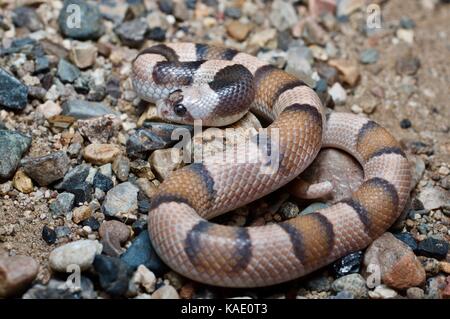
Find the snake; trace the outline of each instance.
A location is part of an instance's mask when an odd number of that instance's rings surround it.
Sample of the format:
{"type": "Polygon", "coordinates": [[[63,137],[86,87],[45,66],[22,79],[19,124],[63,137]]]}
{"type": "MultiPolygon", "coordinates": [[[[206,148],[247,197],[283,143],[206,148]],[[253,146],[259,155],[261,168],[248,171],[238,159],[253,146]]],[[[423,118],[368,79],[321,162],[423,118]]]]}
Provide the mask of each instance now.
{"type": "Polygon", "coordinates": [[[237,121],[250,111],[269,124],[250,136],[248,143],[240,143],[234,146],[231,160],[219,152],[175,170],[163,180],[151,202],[148,217],[148,231],[152,245],[159,257],[174,271],[197,282],[224,287],[257,287],[268,286],[300,278],[353,252],[364,249],[388,229],[400,215],[409,197],[411,173],[407,157],[398,141],[383,127],[366,117],[350,113],[326,111],[315,91],[295,76],[250,54],[230,48],[198,43],[161,43],[141,50],[132,62],[131,79],[133,88],[141,99],[155,103],[158,115],[170,122],[188,124],[200,119],[204,126],[225,126],[237,121]],[[337,148],[350,154],[358,161],[364,172],[363,183],[346,198],[332,205],[309,214],[302,214],[278,223],[243,227],[213,223],[210,219],[252,202],[278,189],[294,179],[311,164],[320,150],[325,147],[337,148]]]}

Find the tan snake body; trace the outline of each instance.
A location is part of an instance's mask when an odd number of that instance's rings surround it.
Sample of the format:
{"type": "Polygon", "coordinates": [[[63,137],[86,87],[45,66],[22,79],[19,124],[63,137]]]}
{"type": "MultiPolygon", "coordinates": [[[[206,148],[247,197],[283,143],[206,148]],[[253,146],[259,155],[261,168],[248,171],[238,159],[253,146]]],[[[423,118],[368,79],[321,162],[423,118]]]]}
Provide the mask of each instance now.
{"type": "MultiPolygon", "coordinates": [[[[250,107],[253,112],[273,122],[263,133],[271,140],[273,128],[277,128],[278,169],[266,174],[261,173],[268,162],[263,160],[224,162],[219,155],[204,159],[203,163],[194,163],[172,173],[160,186],[149,211],[149,235],[158,254],[173,270],[194,280],[213,285],[232,287],[255,287],[272,285],[301,277],[350,253],[364,248],[389,228],[399,215],[408,199],[411,178],[409,164],[397,141],[383,128],[369,119],[346,113],[331,113],[325,116],[319,99],[315,92],[298,79],[247,54],[228,49],[193,43],[179,43],[154,46],[142,51],[134,61],[132,79],[135,90],[144,99],[158,103],[158,110],[162,116],[176,122],[187,123],[196,118],[203,118],[207,125],[225,125],[242,117],[250,107]],[[365,178],[361,186],[348,198],[328,208],[279,223],[256,227],[236,227],[214,224],[207,220],[253,201],[279,188],[300,174],[315,158],[321,147],[334,147],[347,151],[356,158],[363,167],[365,178]]],[[[262,149],[258,142],[260,134],[253,139],[251,156],[256,156],[262,149]]],[[[237,157],[248,150],[239,144],[234,151],[237,157]]]]}

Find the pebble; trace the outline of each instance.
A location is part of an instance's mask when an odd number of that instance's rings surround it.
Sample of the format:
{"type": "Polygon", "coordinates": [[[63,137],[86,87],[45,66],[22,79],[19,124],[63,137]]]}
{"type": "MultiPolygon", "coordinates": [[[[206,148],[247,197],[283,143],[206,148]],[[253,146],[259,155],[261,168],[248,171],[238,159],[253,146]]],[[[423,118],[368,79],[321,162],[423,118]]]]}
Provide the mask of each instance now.
{"type": "Polygon", "coordinates": [[[125,182],[120,184],[108,191],[102,206],[102,211],[105,215],[112,216],[120,217],[125,216],[132,215],[136,213],[138,208],[137,203],[138,205],[137,198],[138,188],[129,182],[125,182]]]}
{"type": "Polygon", "coordinates": [[[192,127],[182,125],[144,121],[143,126],[128,138],[126,145],[127,155],[131,158],[136,158],[147,159],[151,151],[159,149],[164,149],[173,145],[178,141],[173,139],[172,140],[172,135],[178,132],[181,134],[188,133],[192,133],[192,127]]]}
{"type": "Polygon", "coordinates": [[[65,102],[62,106],[62,114],[68,116],[73,117],[77,119],[84,119],[101,116],[108,114],[116,114],[113,110],[107,106],[101,103],[81,100],[72,100],[65,102]]]}
{"type": "Polygon", "coordinates": [[[147,33],[146,37],[151,40],[162,42],[166,40],[166,30],[160,27],[156,27],[154,28],[150,28],[148,32],[147,33]]]}
{"type": "Polygon", "coordinates": [[[56,74],[59,79],[64,83],[73,83],[80,77],[81,73],[79,69],[74,65],[64,59],[60,59],[57,68],[57,72],[56,74]]]}
{"type": "Polygon", "coordinates": [[[411,287],[406,290],[406,295],[408,299],[424,299],[425,295],[424,290],[420,288],[416,287],[411,287]]]}
{"type": "Polygon", "coordinates": [[[78,224],[92,216],[92,210],[90,206],[84,206],[84,205],[74,209],[72,215],[72,219],[75,224],[78,224]]]}
{"type": "Polygon", "coordinates": [[[90,144],[84,149],[83,156],[86,161],[93,164],[99,165],[103,165],[108,163],[112,163],[116,157],[120,154],[120,149],[117,145],[111,144],[90,144]]]}
{"type": "Polygon", "coordinates": [[[444,207],[449,204],[450,192],[438,187],[427,185],[426,187],[422,188],[417,198],[422,202],[425,209],[428,210],[435,210],[444,207]]]}
{"type": "Polygon", "coordinates": [[[354,12],[359,9],[364,5],[364,1],[360,0],[342,0],[337,2],[336,15],[338,17],[344,17],[348,16],[354,12]]]}
{"type": "Polygon", "coordinates": [[[329,207],[329,205],[325,203],[317,202],[309,205],[300,212],[299,215],[305,215],[316,212],[316,211],[329,207]]]}
{"type": "Polygon", "coordinates": [[[360,77],[359,69],[358,68],[358,64],[354,62],[349,60],[339,59],[332,59],[327,63],[331,66],[336,68],[342,75],[342,80],[346,83],[353,87],[356,85],[360,77]]]}
{"type": "Polygon", "coordinates": [[[251,30],[251,26],[249,24],[245,24],[240,22],[236,20],[233,20],[233,21],[227,24],[226,29],[228,34],[234,39],[238,41],[244,41],[247,37],[251,30]]]}
{"type": "Polygon", "coordinates": [[[32,192],[33,190],[33,185],[32,181],[22,170],[18,170],[14,176],[13,181],[13,186],[19,191],[23,193],[28,194],[32,192]]]}
{"type": "Polygon", "coordinates": [[[57,196],[56,200],[52,202],[49,206],[50,211],[54,217],[55,216],[68,215],[71,211],[74,205],[75,195],[71,193],[65,192],[63,192],[57,196]]]}
{"type": "Polygon", "coordinates": [[[442,299],[443,295],[443,292],[446,287],[446,276],[442,275],[438,275],[438,276],[430,278],[427,280],[427,284],[425,289],[426,295],[426,299],[442,299]]]}
{"type": "Polygon", "coordinates": [[[227,17],[233,18],[234,19],[238,19],[241,17],[242,13],[240,8],[236,7],[226,7],[224,11],[224,15],[227,17]]]}
{"type": "Polygon", "coordinates": [[[78,68],[83,69],[89,68],[95,64],[97,57],[98,50],[96,46],[91,43],[87,42],[80,42],[73,46],[69,54],[70,59],[78,68]]]}
{"type": "Polygon", "coordinates": [[[59,104],[58,104],[53,101],[49,100],[44,103],[40,105],[36,108],[36,111],[40,113],[47,119],[51,118],[51,117],[59,115],[62,111],[62,109],[59,104]]]}
{"type": "Polygon", "coordinates": [[[385,285],[380,285],[376,287],[374,291],[369,291],[369,297],[372,299],[392,299],[396,297],[398,295],[396,291],[390,288],[385,285]]]}
{"type": "Polygon", "coordinates": [[[124,182],[128,180],[128,176],[130,171],[130,162],[128,158],[122,155],[118,155],[115,159],[112,165],[112,169],[117,178],[121,181],[124,182]]]}
{"type": "Polygon", "coordinates": [[[16,111],[21,110],[25,108],[27,104],[28,92],[28,87],[21,82],[8,72],[1,67],[0,68],[0,107],[16,111]]]}
{"type": "Polygon", "coordinates": [[[385,233],[371,244],[366,251],[364,258],[364,265],[370,273],[377,270],[373,268],[379,269],[382,282],[390,287],[398,289],[405,289],[416,286],[419,286],[425,282],[426,276],[424,268],[409,246],[396,238],[390,233],[385,233]]]}
{"type": "Polygon", "coordinates": [[[130,271],[126,264],[118,258],[102,255],[96,255],[94,262],[94,267],[99,277],[100,286],[104,291],[113,296],[122,296],[127,292],[128,288],[129,281],[130,271]]]}
{"type": "Polygon", "coordinates": [[[124,254],[121,255],[121,259],[131,268],[134,270],[138,268],[139,265],[143,265],[154,273],[158,277],[164,274],[168,269],[167,267],[158,256],[155,251],[150,240],[147,230],[144,230],[135,238],[131,245],[124,254]]]}
{"type": "Polygon", "coordinates": [[[163,285],[163,286],[159,288],[151,295],[152,299],[180,299],[180,297],[178,293],[174,287],[170,285],[163,285]]]}
{"type": "Polygon", "coordinates": [[[400,240],[407,245],[415,252],[417,251],[417,243],[413,236],[410,233],[406,232],[402,232],[404,233],[394,234],[394,235],[396,238],[400,240]]]}
{"type": "Polygon", "coordinates": [[[377,62],[379,58],[379,54],[378,50],[371,48],[370,48],[362,51],[360,55],[360,62],[363,64],[372,64],[377,62]]]}
{"type": "Polygon", "coordinates": [[[9,256],[0,254],[0,272],[1,276],[0,285],[0,298],[4,298],[18,295],[20,293],[34,280],[38,273],[39,265],[33,258],[21,255],[9,256]]]}
{"type": "Polygon", "coordinates": [[[400,127],[403,129],[407,129],[411,127],[412,125],[411,121],[408,119],[402,119],[400,122],[400,127]]]}
{"type": "Polygon", "coordinates": [[[32,139],[28,136],[19,132],[4,130],[0,130],[0,182],[8,179],[13,176],[16,170],[23,155],[29,148],[31,144],[32,139]]]}
{"type": "Polygon", "coordinates": [[[71,231],[71,229],[69,227],[65,226],[59,226],[55,228],[56,237],[59,238],[66,237],[70,235],[71,231]]]}
{"type": "Polygon", "coordinates": [[[332,85],[332,86],[328,91],[332,98],[336,105],[341,105],[345,104],[347,98],[347,94],[345,90],[341,85],[341,84],[337,82],[332,85]]]}
{"type": "Polygon", "coordinates": [[[270,11],[269,18],[273,26],[279,31],[283,31],[292,27],[298,22],[298,17],[295,9],[291,3],[285,1],[279,0],[275,0],[272,4],[272,10],[270,11]]]}
{"type": "Polygon", "coordinates": [[[346,291],[351,293],[356,298],[367,298],[368,292],[365,279],[359,274],[351,274],[339,278],[335,280],[332,284],[332,289],[336,292],[346,291]]]}
{"type": "Polygon", "coordinates": [[[87,219],[81,222],[83,223],[80,223],[84,226],[88,226],[89,227],[94,231],[95,231],[99,230],[100,226],[100,224],[96,218],[92,216],[87,219]]]}
{"type": "Polygon", "coordinates": [[[435,238],[430,237],[418,243],[418,254],[424,256],[437,259],[440,260],[445,259],[448,253],[449,249],[449,245],[447,241],[435,239],[435,238]]]}
{"type": "Polygon", "coordinates": [[[416,24],[415,23],[411,18],[407,17],[402,17],[400,20],[400,27],[404,29],[411,29],[415,28],[416,24]]]}
{"type": "Polygon", "coordinates": [[[332,265],[332,267],[336,275],[336,276],[340,277],[355,273],[359,273],[361,266],[362,261],[363,253],[362,251],[358,251],[349,254],[339,259],[335,262],[332,265]]]}
{"type": "Polygon", "coordinates": [[[281,205],[279,212],[285,219],[289,219],[298,216],[300,211],[298,207],[295,203],[290,202],[286,202],[281,205]]]}
{"type": "Polygon", "coordinates": [[[154,274],[147,268],[143,265],[140,265],[135,272],[132,277],[131,282],[137,287],[143,287],[146,293],[151,293],[155,291],[156,282],[156,278],[154,274]]]}
{"type": "Polygon", "coordinates": [[[46,299],[78,299],[74,292],[72,292],[67,286],[65,282],[59,280],[51,279],[46,285],[41,284],[37,284],[30,288],[22,297],[22,299],[37,299],[41,300],[46,299]]]}
{"type": "Polygon", "coordinates": [[[121,245],[127,241],[131,234],[129,227],[123,223],[115,220],[110,220],[102,223],[99,229],[99,234],[102,239],[103,251],[104,254],[114,257],[118,257],[123,251],[121,245]]]}
{"type": "Polygon", "coordinates": [[[87,269],[91,266],[94,261],[95,256],[102,252],[102,245],[98,241],[94,240],[81,240],[65,244],[55,249],[50,253],[49,258],[49,264],[52,269],[59,272],[66,272],[68,266],[73,265],[78,265],[82,271],[87,269]]]}
{"type": "Polygon", "coordinates": [[[101,172],[97,172],[95,176],[94,175],[93,186],[96,188],[98,188],[105,192],[107,192],[111,189],[113,188],[114,184],[110,177],[100,173],[101,172]]]}
{"type": "Polygon", "coordinates": [[[182,157],[180,154],[179,149],[163,149],[159,150],[155,150],[150,156],[149,161],[156,174],[159,178],[163,180],[169,176],[171,172],[181,167],[182,161],[182,157]]]}
{"type": "Polygon", "coordinates": [[[405,29],[398,29],[396,32],[396,34],[397,38],[409,44],[413,44],[414,42],[414,32],[413,30],[405,29]]]}
{"type": "Polygon", "coordinates": [[[415,57],[401,57],[396,60],[396,62],[395,66],[396,72],[400,75],[415,75],[421,65],[419,58],[415,57]]]}
{"type": "Polygon", "coordinates": [[[35,10],[31,8],[24,6],[14,8],[12,20],[15,26],[21,28],[27,28],[30,32],[34,32],[40,30],[44,28],[43,22],[35,10]]]}
{"type": "Polygon", "coordinates": [[[306,286],[308,289],[313,291],[320,292],[325,292],[331,290],[331,285],[333,281],[331,277],[325,276],[319,276],[307,281],[306,286]]]}
{"type": "Polygon", "coordinates": [[[42,230],[42,237],[45,242],[50,245],[55,243],[57,238],[57,233],[51,228],[46,225],[45,224],[42,230]]]}
{"type": "Polygon", "coordinates": [[[150,163],[147,161],[139,159],[136,160],[130,163],[130,168],[133,173],[137,176],[141,178],[145,178],[149,180],[153,180],[155,177],[151,169],[150,163]]]}
{"type": "Polygon", "coordinates": [[[30,158],[26,158],[22,159],[21,164],[26,174],[39,184],[41,186],[45,186],[50,184],[64,177],[70,167],[70,159],[64,151],[57,151],[59,152],[54,152],[47,155],[38,157],[30,158]]]}
{"type": "Polygon", "coordinates": [[[147,22],[145,18],[138,18],[133,20],[124,22],[115,28],[114,32],[118,35],[123,45],[125,45],[134,48],[138,48],[144,43],[146,34],[148,30],[148,26],[147,22]]]}
{"type": "Polygon", "coordinates": [[[104,28],[101,15],[98,6],[91,5],[83,0],[71,0],[64,2],[64,5],[60,12],[58,20],[59,28],[62,34],[66,37],[81,40],[97,40],[104,32],[104,28]],[[73,16],[74,12],[68,7],[71,5],[77,5],[82,18],[79,26],[73,25],[73,16]]]}
{"type": "Polygon", "coordinates": [[[117,134],[120,129],[121,122],[119,118],[115,115],[111,114],[101,116],[77,121],[79,131],[84,138],[85,136],[89,142],[98,144],[107,143],[111,140],[110,139],[117,135],[117,134]]]}

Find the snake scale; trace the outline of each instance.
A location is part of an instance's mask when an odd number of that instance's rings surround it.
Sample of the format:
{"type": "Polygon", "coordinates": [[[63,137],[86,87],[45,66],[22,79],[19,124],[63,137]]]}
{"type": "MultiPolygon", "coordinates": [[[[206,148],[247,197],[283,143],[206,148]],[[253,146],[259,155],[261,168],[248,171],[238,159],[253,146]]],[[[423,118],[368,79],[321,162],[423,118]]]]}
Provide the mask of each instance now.
{"type": "Polygon", "coordinates": [[[149,235],[157,253],[167,265],[177,272],[196,281],[224,287],[256,287],[272,285],[301,277],[350,253],[364,248],[388,229],[400,214],[408,199],[411,175],[407,159],[399,144],[390,133],[372,120],[351,114],[333,112],[326,115],[317,94],[297,78],[248,54],[231,49],[195,43],[172,43],[156,45],[141,51],[133,62],[132,81],[135,90],[142,99],[156,103],[159,115],[171,122],[190,123],[195,119],[202,119],[205,126],[222,126],[235,122],[249,110],[272,123],[251,139],[250,152],[240,144],[235,147],[235,156],[240,157],[245,151],[252,161],[222,161],[220,154],[205,158],[201,163],[193,163],[175,171],[163,181],[151,203],[148,220],[149,235]],[[313,161],[321,147],[332,147],[344,150],[356,158],[364,170],[364,182],[350,197],[329,207],[276,224],[254,227],[241,227],[218,225],[207,220],[251,202],[274,191],[295,178],[313,161]],[[278,163],[277,169],[268,173],[261,173],[270,161],[256,156],[265,149],[260,141],[275,139],[273,131],[277,132],[275,145],[278,163]]]}

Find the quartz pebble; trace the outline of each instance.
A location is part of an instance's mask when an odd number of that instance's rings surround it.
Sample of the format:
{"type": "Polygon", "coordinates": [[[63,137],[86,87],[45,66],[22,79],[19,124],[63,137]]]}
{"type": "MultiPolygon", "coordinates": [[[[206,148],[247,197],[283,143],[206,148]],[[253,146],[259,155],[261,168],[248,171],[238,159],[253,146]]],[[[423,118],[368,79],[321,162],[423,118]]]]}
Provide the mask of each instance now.
{"type": "Polygon", "coordinates": [[[81,270],[85,270],[89,268],[92,264],[96,255],[100,254],[102,251],[102,245],[98,241],[94,240],[81,240],[65,244],[55,249],[50,253],[49,260],[50,267],[54,270],[60,272],[66,272],[69,266],[74,265],[78,265],[81,270]]]}
{"type": "Polygon", "coordinates": [[[151,295],[152,299],[180,299],[178,293],[175,288],[169,285],[165,285],[159,288],[151,295]]]}

